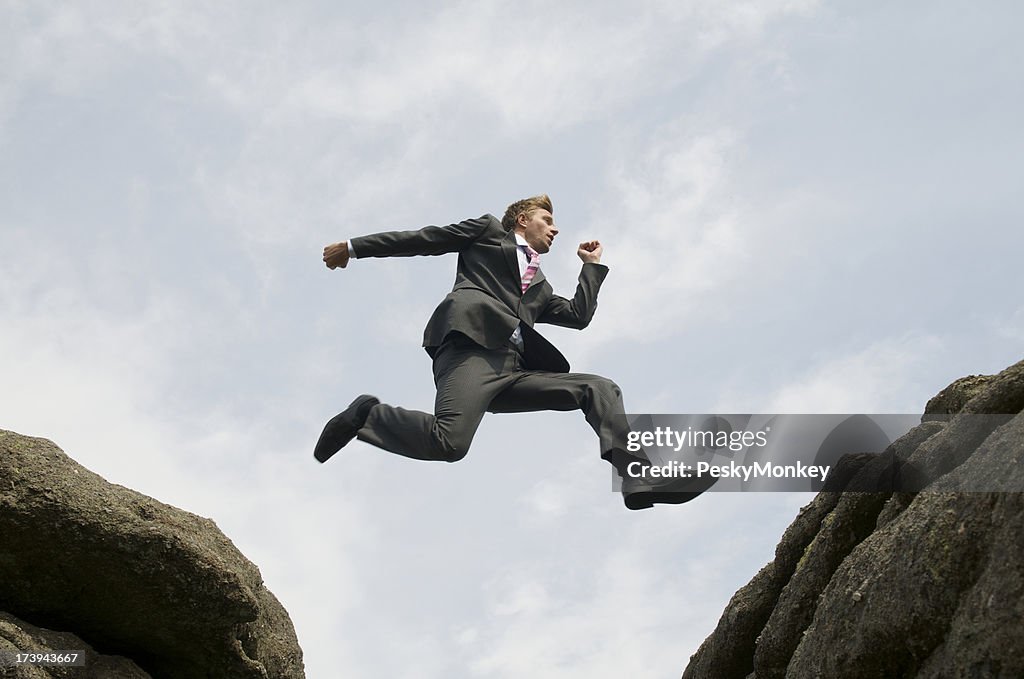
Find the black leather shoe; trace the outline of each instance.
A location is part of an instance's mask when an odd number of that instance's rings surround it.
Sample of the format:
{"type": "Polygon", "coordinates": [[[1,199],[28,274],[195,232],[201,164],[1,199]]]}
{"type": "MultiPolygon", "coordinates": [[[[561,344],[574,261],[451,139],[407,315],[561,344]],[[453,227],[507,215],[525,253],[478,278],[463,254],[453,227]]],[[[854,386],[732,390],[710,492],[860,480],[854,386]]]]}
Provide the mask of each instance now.
{"type": "Polygon", "coordinates": [[[718,479],[710,476],[698,477],[654,477],[648,474],[645,468],[645,474],[635,477],[628,475],[623,476],[621,490],[625,506],[632,511],[650,508],[655,504],[680,504],[690,501],[710,488],[718,479]]]}
{"type": "Polygon", "coordinates": [[[364,424],[370,411],[379,401],[376,397],[368,395],[360,395],[346,409],[334,417],[326,424],[314,450],[314,457],[321,463],[325,462],[353,439],[358,431],[364,424]]]}

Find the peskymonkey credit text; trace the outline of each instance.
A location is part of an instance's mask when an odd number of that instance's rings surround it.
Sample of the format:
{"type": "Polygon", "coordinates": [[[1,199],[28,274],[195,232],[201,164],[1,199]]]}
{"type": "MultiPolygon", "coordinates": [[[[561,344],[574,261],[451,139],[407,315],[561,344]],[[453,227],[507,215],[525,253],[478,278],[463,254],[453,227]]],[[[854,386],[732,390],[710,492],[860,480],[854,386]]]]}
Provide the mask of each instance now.
{"type": "Polygon", "coordinates": [[[715,465],[702,461],[692,465],[673,461],[664,465],[645,465],[639,462],[632,462],[627,467],[627,474],[634,478],[644,477],[659,478],[687,478],[702,477],[725,478],[741,478],[744,482],[760,478],[781,479],[785,478],[804,479],[824,479],[831,468],[827,465],[807,465],[800,462],[788,465],[774,465],[770,462],[747,464],[737,464],[734,460],[725,465],[715,465]]]}

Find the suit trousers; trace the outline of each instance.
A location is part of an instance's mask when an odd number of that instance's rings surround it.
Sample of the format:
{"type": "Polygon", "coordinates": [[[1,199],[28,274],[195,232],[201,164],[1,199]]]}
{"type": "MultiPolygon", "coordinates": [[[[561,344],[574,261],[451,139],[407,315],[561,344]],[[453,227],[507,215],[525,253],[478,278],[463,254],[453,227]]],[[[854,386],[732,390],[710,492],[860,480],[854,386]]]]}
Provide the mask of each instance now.
{"type": "Polygon", "coordinates": [[[614,382],[601,376],[579,373],[561,373],[525,370],[522,353],[511,344],[490,351],[458,333],[448,337],[435,354],[433,364],[434,381],[437,389],[434,415],[381,403],[372,408],[364,425],[357,434],[358,439],[393,453],[416,459],[455,462],[465,457],[485,412],[500,413],[582,410],[587,421],[600,438],[601,457],[611,461],[614,452],[624,450],[628,428],[620,389],[614,382]]]}

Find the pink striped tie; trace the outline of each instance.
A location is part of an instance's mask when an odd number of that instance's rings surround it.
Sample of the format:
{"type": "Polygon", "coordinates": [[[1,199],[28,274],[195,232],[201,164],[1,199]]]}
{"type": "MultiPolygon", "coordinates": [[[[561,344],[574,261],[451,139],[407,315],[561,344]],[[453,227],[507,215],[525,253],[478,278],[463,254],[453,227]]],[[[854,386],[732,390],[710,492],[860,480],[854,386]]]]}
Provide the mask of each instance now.
{"type": "Polygon", "coordinates": [[[522,276],[522,282],[521,286],[523,294],[527,290],[536,273],[539,268],[539,254],[528,246],[523,246],[527,255],[529,260],[525,271],[522,276]]]}

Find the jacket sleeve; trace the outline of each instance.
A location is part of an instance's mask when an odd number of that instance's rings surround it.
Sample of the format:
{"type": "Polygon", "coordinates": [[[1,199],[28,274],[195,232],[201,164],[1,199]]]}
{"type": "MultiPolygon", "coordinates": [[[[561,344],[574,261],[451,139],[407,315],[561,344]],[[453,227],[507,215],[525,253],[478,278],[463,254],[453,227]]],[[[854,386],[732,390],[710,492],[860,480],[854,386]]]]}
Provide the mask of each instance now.
{"type": "Polygon", "coordinates": [[[544,309],[538,316],[536,322],[545,323],[576,329],[584,329],[590,322],[597,308],[597,293],[608,272],[608,267],[602,264],[585,263],[580,274],[576,291],[572,300],[553,295],[544,309]]]}
{"type": "Polygon", "coordinates": [[[357,258],[378,257],[404,257],[420,255],[439,255],[463,250],[481,237],[496,218],[490,215],[485,215],[479,218],[467,220],[446,226],[429,226],[416,230],[383,232],[350,239],[357,258]]]}

